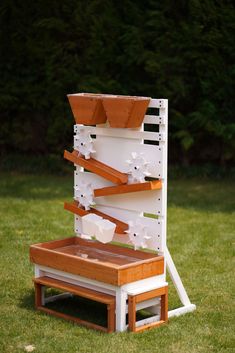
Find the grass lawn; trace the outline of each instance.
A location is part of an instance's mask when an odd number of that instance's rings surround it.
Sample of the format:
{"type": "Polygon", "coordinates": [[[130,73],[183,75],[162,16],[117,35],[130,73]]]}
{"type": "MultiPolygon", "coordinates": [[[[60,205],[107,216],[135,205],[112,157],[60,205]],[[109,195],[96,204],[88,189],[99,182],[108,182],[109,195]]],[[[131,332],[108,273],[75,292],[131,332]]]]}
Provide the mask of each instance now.
{"type": "MultiPolygon", "coordinates": [[[[197,305],[197,310],[193,313],[170,319],[169,324],[140,334],[118,333],[108,335],[81,327],[34,310],[34,295],[32,282],[33,268],[29,261],[29,247],[32,243],[73,236],[73,215],[63,210],[63,200],[70,200],[73,190],[73,177],[64,177],[12,174],[0,174],[0,246],[1,250],[0,263],[0,352],[23,352],[26,345],[35,345],[35,353],[78,352],[101,353],[152,353],[156,352],[167,353],[173,352],[186,353],[235,352],[234,333],[234,304],[232,296],[234,292],[234,280],[232,256],[234,243],[235,215],[234,209],[235,193],[235,183],[229,180],[216,181],[194,180],[178,180],[169,182],[168,219],[168,245],[192,302],[197,305]]],[[[171,284],[169,299],[170,308],[176,308],[180,303],[171,284]]],[[[90,308],[89,316],[102,316],[102,308],[84,303],[90,308]]]]}

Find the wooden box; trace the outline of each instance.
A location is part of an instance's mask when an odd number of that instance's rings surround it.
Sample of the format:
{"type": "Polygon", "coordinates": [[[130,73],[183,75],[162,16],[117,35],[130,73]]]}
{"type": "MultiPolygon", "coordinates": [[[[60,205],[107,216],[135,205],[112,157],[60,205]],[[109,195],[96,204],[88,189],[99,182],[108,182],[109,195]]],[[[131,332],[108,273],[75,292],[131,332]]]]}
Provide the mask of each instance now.
{"type": "Polygon", "coordinates": [[[42,265],[59,270],[82,276],[88,278],[118,286],[164,273],[164,257],[156,254],[142,251],[138,251],[120,246],[108,244],[104,244],[91,240],[85,240],[78,237],[73,237],[64,239],[36,244],[30,246],[30,259],[34,264],[42,265]]]}

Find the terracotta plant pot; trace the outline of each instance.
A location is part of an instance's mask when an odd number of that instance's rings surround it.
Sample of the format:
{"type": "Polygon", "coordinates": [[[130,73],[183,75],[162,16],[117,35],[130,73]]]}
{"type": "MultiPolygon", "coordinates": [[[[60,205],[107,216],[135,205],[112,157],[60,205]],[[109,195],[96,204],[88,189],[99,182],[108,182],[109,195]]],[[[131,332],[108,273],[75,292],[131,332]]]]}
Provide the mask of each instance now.
{"type": "Polygon", "coordinates": [[[80,93],[78,94],[71,94],[67,95],[70,104],[75,120],[77,124],[92,125],[101,124],[106,122],[107,118],[102,103],[102,95],[98,94],[80,93]]]}
{"type": "Polygon", "coordinates": [[[111,128],[135,128],[140,127],[142,123],[151,98],[146,97],[122,96],[111,96],[105,95],[107,96],[103,96],[102,102],[111,128]]]}

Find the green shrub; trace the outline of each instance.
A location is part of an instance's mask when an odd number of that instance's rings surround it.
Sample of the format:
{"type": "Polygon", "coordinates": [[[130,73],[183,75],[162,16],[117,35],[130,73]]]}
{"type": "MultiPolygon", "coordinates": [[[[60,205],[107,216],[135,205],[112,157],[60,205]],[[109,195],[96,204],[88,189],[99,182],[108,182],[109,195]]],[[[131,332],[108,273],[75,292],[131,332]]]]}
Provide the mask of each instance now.
{"type": "Polygon", "coordinates": [[[55,1],[31,1],[3,0],[0,6],[0,21],[1,25],[0,42],[1,51],[0,60],[0,112],[1,116],[0,149],[2,153],[14,152],[32,154],[60,153],[66,147],[72,145],[72,130],[73,120],[65,94],[80,91],[144,95],[169,99],[170,107],[169,113],[170,161],[185,164],[212,162],[226,165],[234,161],[235,138],[234,111],[233,107],[235,71],[234,31],[235,13],[232,1],[213,1],[209,0],[177,1],[169,0],[162,2],[151,0],[142,1],[124,0],[120,2],[107,0],[77,1],[73,0],[55,1]]]}

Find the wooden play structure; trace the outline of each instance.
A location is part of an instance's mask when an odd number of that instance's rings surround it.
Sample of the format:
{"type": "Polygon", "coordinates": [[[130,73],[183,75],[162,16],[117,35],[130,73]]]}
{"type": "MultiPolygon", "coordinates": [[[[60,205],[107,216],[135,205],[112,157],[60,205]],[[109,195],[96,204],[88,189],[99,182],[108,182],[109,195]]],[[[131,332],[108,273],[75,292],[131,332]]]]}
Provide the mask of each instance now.
{"type": "Polygon", "coordinates": [[[79,323],[88,327],[108,332],[128,330],[138,332],[163,324],[171,317],[180,315],[195,310],[195,305],[191,303],[166,245],[167,207],[167,142],[168,120],[168,101],[164,99],[154,99],[147,97],[123,96],[81,93],[68,95],[69,100],[76,123],[74,127],[74,148],[72,152],[64,151],[64,158],[74,164],[74,201],[64,203],[64,208],[74,214],[75,237],[35,244],[30,247],[30,258],[35,267],[35,298],[36,308],[50,314],[79,323]],[[105,304],[107,308],[107,328],[46,307],[48,302],[75,295],[105,304]],[[168,284],[165,276],[167,269],[182,303],[182,307],[168,311],[168,284]],[[45,298],[45,287],[60,289],[63,293],[45,298]],[[136,311],[146,309],[153,316],[137,321],[136,311]]]}

